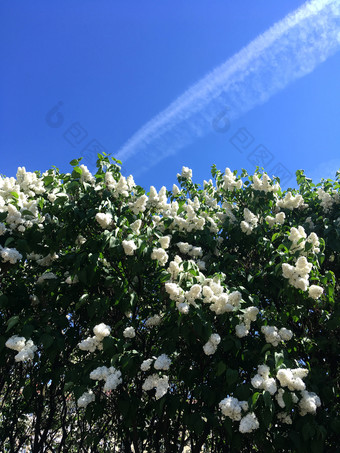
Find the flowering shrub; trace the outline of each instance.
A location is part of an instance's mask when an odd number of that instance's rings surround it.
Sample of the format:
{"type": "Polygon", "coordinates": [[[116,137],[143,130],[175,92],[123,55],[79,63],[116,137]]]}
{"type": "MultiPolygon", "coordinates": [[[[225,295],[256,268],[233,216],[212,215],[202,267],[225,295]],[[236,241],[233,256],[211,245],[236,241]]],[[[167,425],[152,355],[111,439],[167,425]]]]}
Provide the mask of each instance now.
{"type": "Polygon", "coordinates": [[[79,159],[72,161],[73,173],[61,174],[54,168],[41,175],[19,168],[16,178],[0,178],[0,307],[1,393],[0,438],[2,451],[18,451],[26,446],[32,451],[206,452],[311,452],[336,451],[340,427],[339,404],[339,350],[340,318],[339,295],[340,210],[339,183],[329,180],[315,185],[300,171],[296,172],[299,189],[282,192],[278,179],[273,180],[258,171],[253,175],[242,172],[241,176],[227,168],[224,175],[213,166],[212,179],[200,186],[192,181],[192,170],[184,167],[171,191],[151,187],[148,193],[134,183],[133,178],[121,176],[119,162],[99,154],[96,174],[92,175],[79,159]]]}

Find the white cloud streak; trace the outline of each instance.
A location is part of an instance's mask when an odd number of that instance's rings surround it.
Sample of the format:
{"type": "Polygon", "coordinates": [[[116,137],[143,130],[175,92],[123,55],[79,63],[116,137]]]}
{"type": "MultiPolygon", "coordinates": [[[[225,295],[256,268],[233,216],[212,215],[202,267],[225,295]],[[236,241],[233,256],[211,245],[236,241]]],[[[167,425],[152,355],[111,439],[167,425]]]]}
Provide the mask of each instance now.
{"type": "Polygon", "coordinates": [[[212,131],[212,122],[224,109],[228,108],[228,120],[236,119],[256,106],[261,105],[292,82],[310,73],[321,63],[340,49],[340,0],[311,0],[290,14],[255,39],[224,63],[215,69],[181,95],[164,110],[148,122],[129,139],[115,156],[124,163],[132,157],[138,164],[137,173],[141,173],[165,158],[191,143],[196,139],[212,131]]]}

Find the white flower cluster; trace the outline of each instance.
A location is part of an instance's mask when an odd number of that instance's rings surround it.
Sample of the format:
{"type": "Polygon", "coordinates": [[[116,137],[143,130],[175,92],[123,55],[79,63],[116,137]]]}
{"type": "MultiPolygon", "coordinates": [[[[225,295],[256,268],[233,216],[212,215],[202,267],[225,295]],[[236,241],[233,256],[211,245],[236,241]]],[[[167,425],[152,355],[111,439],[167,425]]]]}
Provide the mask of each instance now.
{"type": "Polygon", "coordinates": [[[270,378],[269,376],[270,370],[268,366],[263,364],[258,366],[258,373],[251,379],[251,383],[254,388],[258,389],[262,389],[267,391],[272,395],[273,395],[277,392],[277,388],[276,381],[274,378],[270,378]]]}
{"type": "Polygon", "coordinates": [[[244,219],[246,220],[241,221],[241,224],[240,224],[242,232],[247,233],[245,234],[250,235],[253,230],[257,226],[259,218],[254,214],[247,208],[244,208],[244,219]]]}
{"type": "Polygon", "coordinates": [[[225,170],[225,173],[223,177],[223,182],[224,182],[223,187],[226,191],[227,190],[231,191],[235,189],[241,189],[242,185],[242,181],[241,179],[237,180],[235,175],[231,172],[230,168],[227,167],[225,170]]]}
{"type": "Polygon", "coordinates": [[[278,420],[282,422],[283,423],[288,424],[292,424],[292,419],[290,415],[284,412],[279,412],[277,415],[278,420]]]}
{"type": "Polygon", "coordinates": [[[309,392],[305,390],[302,390],[301,393],[302,398],[299,403],[300,413],[303,416],[309,413],[315,414],[316,412],[317,407],[321,407],[321,402],[319,397],[313,392],[309,392]]]}
{"type": "Polygon", "coordinates": [[[311,285],[308,289],[309,297],[310,297],[316,300],[317,299],[323,294],[324,290],[323,288],[317,285],[311,285]]]}
{"type": "Polygon", "coordinates": [[[46,272],[40,276],[37,281],[38,284],[43,284],[46,280],[50,280],[57,279],[57,277],[54,273],[50,272],[46,272]]]}
{"type": "Polygon", "coordinates": [[[157,401],[159,399],[166,394],[169,387],[169,380],[168,376],[162,375],[164,376],[160,377],[156,374],[147,377],[144,383],[143,384],[142,388],[144,391],[148,391],[154,389],[155,387],[156,391],[155,397],[157,401]]]}
{"type": "Polygon", "coordinates": [[[91,183],[95,182],[95,179],[89,170],[88,167],[83,164],[82,163],[79,167],[82,171],[80,177],[80,181],[83,182],[87,182],[91,183]]]}
{"type": "Polygon", "coordinates": [[[156,260],[160,263],[161,266],[164,266],[167,262],[169,257],[168,255],[163,248],[154,248],[151,254],[151,259],[156,260]]]}
{"type": "Polygon", "coordinates": [[[137,247],[133,240],[123,240],[122,243],[123,248],[126,255],[129,256],[130,256],[134,255],[134,251],[138,248],[137,247]]]}
{"type": "Polygon", "coordinates": [[[158,194],[157,191],[154,186],[150,187],[149,197],[147,202],[147,206],[155,208],[161,210],[165,209],[167,205],[167,199],[166,188],[164,185],[160,190],[158,194]]]}
{"type": "Polygon", "coordinates": [[[78,283],[79,283],[79,279],[77,275],[73,276],[75,277],[68,276],[65,281],[65,283],[70,284],[68,285],[72,285],[78,283]]]}
{"type": "Polygon", "coordinates": [[[5,224],[0,222],[0,236],[4,235],[7,230],[6,226],[5,224]]]}
{"type": "Polygon", "coordinates": [[[218,315],[223,314],[227,312],[232,312],[235,308],[239,308],[240,303],[241,299],[241,294],[238,290],[231,293],[226,293],[219,280],[215,279],[205,279],[203,288],[202,292],[203,296],[203,302],[211,304],[209,308],[218,315]]]}
{"type": "MultiPolygon", "coordinates": [[[[170,297],[170,299],[175,301],[178,309],[181,313],[187,314],[191,305],[197,308],[196,300],[202,298],[203,303],[209,303],[210,305],[209,309],[219,315],[224,313],[233,311],[235,308],[239,308],[241,298],[241,294],[237,291],[231,293],[225,292],[218,277],[210,278],[204,278],[204,275],[200,273],[200,277],[203,282],[202,284],[195,283],[188,291],[184,291],[177,282],[169,282],[165,284],[165,288],[170,297]]],[[[172,280],[175,280],[178,276],[180,272],[182,264],[182,260],[176,256],[174,261],[170,262],[168,270],[171,274],[172,280]]]]}
{"type": "Polygon", "coordinates": [[[109,213],[97,213],[95,217],[96,220],[103,229],[106,229],[110,227],[112,223],[113,219],[111,214],[109,213]]]}
{"type": "Polygon", "coordinates": [[[95,396],[91,390],[90,390],[87,392],[83,393],[79,399],[77,401],[78,406],[84,408],[86,408],[88,404],[95,401],[95,396]]]}
{"type": "Polygon", "coordinates": [[[58,256],[55,252],[53,254],[49,254],[45,256],[39,255],[41,254],[31,253],[27,255],[27,259],[36,261],[37,264],[44,267],[48,267],[55,261],[59,258],[59,254],[58,256]]]}
{"type": "Polygon", "coordinates": [[[206,355],[211,355],[215,353],[217,349],[217,347],[221,340],[220,336],[217,334],[212,334],[209,339],[207,343],[203,346],[203,350],[206,355]]]}
{"type": "Polygon", "coordinates": [[[255,190],[267,192],[276,192],[280,190],[280,186],[278,183],[272,184],[271,185],[271,180],[269,176],[265,173],[262,175],[262,179],[260,179],[255,173],[253,177],[253,182],[252,186],[253,190],[255,190]]]}
{"type": "Polygon", "coordinates": [[[250,306],[252,307],[247,307],[244,311],[243,315],[240,316],[243,322],[242,322],[235,327],[235,331],[237,336],[240,338],[244,337],[244,336],[248,335],[250,329],[251,323],[252,322],[256,321],[256,318],[259,312],[258,308],[254,306],[250,306]]]}
{"type": "MultiPolygon", "coordinates": [[[[0,177],[0,212],[7,212],[6,222],[8,227],[12,231],[16,229],[20,232],[24,232],[28,228],[32,227],[34,223],[37,224],[39,228],[43,228],[44,216],[38,217],[38,202],[37,195],[41,194],[45,191],[42,179],[39,179],[35,173],[28,173],[23,167],[18,169],[17,180],[14,178],[4,178],[0,177]],[[15,202],[17,207],[12,204],[14,195],[15,193],[15,202]],[[32,214],[27,216],[26,210],[32,214]],[[32,199],[32,197],[36,197],[36,199],[32,199]]],[[[4,232],[4,226],[0,229],[4,232]]]]}
{"type": "Polygon", "coordinates": [[[110,335],[111,329],[111,328],[103,323],[96,325],[93,329],[94,335],[93,337],[89,337],[78,344],[79,349],[83,350],[84,351],[94,352],[96,349],[101,350],[103,349],[102,340],[106,337],[110,335]]]}
{"type": "Polygon", "coordinates": [[[154,364],[154,368],[157,370],[169,370],[170,364],[171,366],[171,359],[165,354],[161,354],[156,360],[154,364]]]}
{"type": "Polygon", "coordinates": [[[249,433],[259,428],[259,423],[257,418],[254,413],[249,413],[241,418],[241,411],[248,412],[248,403],[245,401],[240,401],[236,398],[232,397],[228,397],[219,402],[219,407],[223,415],[229,418],[234,421],[240,421],[239,430],[242,433],[249,433]]]}
{"type": "Polygon", "coordinates": [[[244,417],[242,418],[240,423],[239,430],[242,433],[250,433],[255,430],[259,428],[259,423],[257,418],[255,414],[253,413],[249,413],[244,417]]]}
{"type": "Polygon", "coordinates": [[[269,215],[265,217],[265,221],[269,224],[270,227],[272,227],[277,224],[282,225],[284,224],[285,220],[285,214],[284,212],[280,212],[276,214],[275,217],[269,216],[269,215]]]}
{"type": "MultiPolygon", "coordinates": [[[[278,403],[278,404],[281,408],[285,408],[286,406],[285,401],[284,403],[283,395],[284,395],[286,391],[282,388],[279,388],[279,389],[275,397],[278,403]]],[[[296,404],[298,403],[299,399],[294,392],[289,392],[293,403],[296,404]]]]}
{"type": "Polygon", "coordinates": [[[236,421],[240,421],[241,419],[241,414],[242,410],[246,412],[248,409],[248,403],[245,401],[240,401],[236,398],[232,397],[228,397],[219,402],[219,407],[222,413],[225,417],[229,417],[231,420],[236,421]]]}
{"type": "Polygon", "coordinates": [[[277,205],[278,207],[287,209],[292,210],[296,208],[303,207],[304,205],[304,201],[302,195],[298,194],[294,197],[290,191],[288,191],[284,198],[277,201],[277,205]]]}
{"type": "Polygon", "coordinates": [[[290,231],[289,239],[292,243],[290,250],[293,254],[298,250],[300,250],[302,255],[307,255],[308,252],[315,253],[320,253],[320,243],[317,235],[313,231],[307,238],[307,234],[302,226],[297,227],[299,228],[292,227],[290,231]],[[307,242],[312,244],[312,248],[307,252],[303,251],[307,242]]]}
{"type": "Polygon", "coordinates": [[[182,258],[177,255],[176,255],[173,261],[170,262],[168,267],[167,270],[171,276],[171,280],[173,281],[177,279],[179,272],[180,274],[181,269],[181,265],[183,262],[182,258]]]}
{"type": "Polygon", "coordinates": [[[130,192],[135,186],[135,184],[132,175],[131,175],[126,178],[124,176],[120,175],[118,182],[114,179],[113,174],[110,172],[106,172],[105,175],[105,182],[106,186],[109,190],[113,191],[113,194],[114,198],[118,198],[121,194],[124,197],[128,197],[130,192]]]}
{"type": "Polygon", "coordinates": [[[22,259],[22,255],[14,248],[9,248],[0,246],[0,255],[4,263],[5,262],[10,262],[11,264],[15,264],[20,260],[22,259]]]}
{"type": "Polygon", "coordinates": [[[107,368],[106,366],[102,366],[97,368],[90,373],[90,379],[99,381],[104,379],[105,383],[103,390],[105,391],[115,390],[118,386],[118,385],[122,383],[121,372],[113,367],[107,368]]]}
{"type": "Polygon", "coordinates": [[[147,206],[148,197],[144,194],[139,197],[137,197],[134,201],[129,203],[129,207],[135,215],[139,215],[138,214],[143,212],[146,210],[147,206]]]}
{"type": "Polygon", "coordinates": [[[140,229],[142,225],[142,221],[141,219],[137,219],[137,220],[130,224],[130,226],[134,234],[138,236],[140,233],[140,229]]]}
{"type": "Polygon", "coordinates": [[[283,277],[289,280],[289,283],[296,288],[303,291],[307,291],[309,284],[309,273],[311,272],[313,265],[306,260],[308,259],[304,256],[300,256],[297,260],[295,266],[290,265],[287,263],[283,263],[282,266],[283,277]]]}
{"type": "Polygon", "coordinates": [[[261,327],[261,331],[265,336],[265,338],[266,342],[272,344],[275,348],[279,343],[283,341],[288,341],[292,338],[293,334],[294,333],[290,330],[285,328],[281,328],[279,331],[276,326],[270,326],[266,325],[261,327]]]}
{"type": "Polygon", "coordinates": [[[157,314],[147,319],[145,323],[145,326],[150,328],[151,327],[157,326],[161,323],[162,319],[160,315],[157,314]]]}
{"type": "Polygon", "coordinates": [[[201,247],[197,247],[185,242],[180,242],[176,244],[179,249],[181,253],[190,255],[191,256],[195,258],[200,257],[204,254],[203,253],[201,247]]]}
{"type": "Polygon", "coordinates": [[[181,174],[177,174],[177,177],[181,177],[187,179],[191,179],[192,177],[192,169],[189,168],[183,165],[181,174]]]}
{"type": "MultiPolygon", "coordinates": [[[[172,218],[173,220],[170,228],[189,232],[196,230],[203,230],[205,223],[205,218],[199,217],[197,213],[200,208],[200,203],[197,197],[193,200],[187,199],[185,204],[180,208],[179,203],[176,201],[170,202],[172,203],[166,205],[164,209],[161,213],[165,218],[172,218]]],[[[205,213],[203,211],[202,215],[205,213]]]]}
{"type": "Polygon", "coordinates": [[[141,367],[140,367],[143,372],[144,370],[144,372],[149,370],[150,369],[154,359],[152,358],[148,359],[147,359],[142,362],[141,367]]]}
{"type": "Polygon", "coordinates": [[[333,191],[332,195],[329,193],[324,191],[323,189],[319,188],[317,191],[318,197],[321,201],[321,203],[320,204],[325,211],[326,212],[330,211],[334,203],[339,203],[340,201],[340,196],[337,192],[333,191]]]}
{"type": "Polygon", "coordinates": [[[123,336],[126,338],[134,338],[136,335],[135,330],[131,325],[130,327],[126,327],[124,331],[123,332],[123,336]]]}
{"type": "Polygon", "coordinates": [[[164,236],[159,238],[158,240],[160,244],[160,246],[164,249],[168,249],[170,244],[171,237],[169,234],[168,236],[164,236]]]}
{"type": "Polygon", "coordinates": [[[25,337],[20,337],[15,335],[6,340],[5,346],[9,348],[18,352],[15,356],[15,361],[18,362],[30,360],[33,360],[34,354],[37,349],[32,340],[30,339],[26,341],[25,337]]]}
{"type": "Polygon", "coordinates": [[[286,369],[282,368],[278,370],[276,377],[279,381],[282,387],[288,387],[289,390],[294,391],[296,390],[299,391],[305,390],[305,384],[302,379],[306,377],[308,373],[307,369],[300,368],[292,369],[288,368],[286,369]]]}

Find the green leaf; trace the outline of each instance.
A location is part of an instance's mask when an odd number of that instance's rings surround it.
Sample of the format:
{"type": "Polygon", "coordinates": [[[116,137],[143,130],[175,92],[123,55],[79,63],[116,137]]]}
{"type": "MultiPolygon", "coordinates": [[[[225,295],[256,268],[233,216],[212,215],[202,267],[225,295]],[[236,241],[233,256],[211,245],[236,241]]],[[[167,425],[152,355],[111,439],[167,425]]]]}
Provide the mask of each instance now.
{"type": "Polygon", "coordinates": [[[17,323],[18,325],[19,320],[19,316],[14,316],[12,317],[8,320],[7,325],[6,333],[12,329],[17,323]]]}
{"type": "Polygon", "coordinates": [[[266,407],[272,407],[272,398],[269,392],[268,391],[264,391],[263,394],[263,399],[266,407]]]}
{"type": "Polygon", "coordinates": [[[40,341],[42,344],[44,349],[48,349],[54,342],[54,337],[46,333],[45,333],[40,337],[40,341]]]}
{"type": "Polygon", "coordinates": [[[312,438],[315,432],[315,430],[313,426],[310,422],[311,421],[307,421],[302,427],[302,435],[304,440],[307,441],[311,438],[312,438]]]}
{"type": "Polygon", "coordinates": [[[219,376],[225,371],[227,367],[225,363],[221,361],[220,361],[217,366],[217,368],[216,375],[219,376]]]}

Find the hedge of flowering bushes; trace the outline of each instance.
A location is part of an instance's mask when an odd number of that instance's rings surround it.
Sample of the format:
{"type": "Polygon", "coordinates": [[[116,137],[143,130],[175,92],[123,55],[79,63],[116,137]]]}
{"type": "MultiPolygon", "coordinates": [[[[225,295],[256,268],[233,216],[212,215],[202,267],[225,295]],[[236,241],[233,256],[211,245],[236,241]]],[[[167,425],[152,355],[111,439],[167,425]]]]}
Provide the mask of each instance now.
{"type": "Polygon", "coordinates": [[[184,167],[171,191],[165,188],[145,190],[135,184],[132,176],[122,177],[119,162],[99,154],[95,176],[77,159],[71,162],[72,173],[62,174],[55,168],[41,174],[19,168],[16,178],[0,178],[0,392],[0,451],[67,452],[315,452],[339,452],[339,360],[340,308],[339,304],[340,200],[338,181],[327,180],[315,185],[298,170],[296,179],[300,189],[283,192],[278,180],[258,171],[253,175],[212,169],[212,180],[194,184],[191,170],[184,167]]]}

